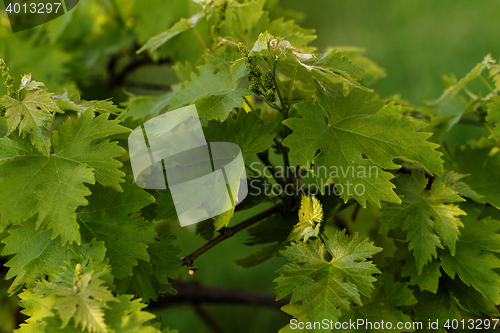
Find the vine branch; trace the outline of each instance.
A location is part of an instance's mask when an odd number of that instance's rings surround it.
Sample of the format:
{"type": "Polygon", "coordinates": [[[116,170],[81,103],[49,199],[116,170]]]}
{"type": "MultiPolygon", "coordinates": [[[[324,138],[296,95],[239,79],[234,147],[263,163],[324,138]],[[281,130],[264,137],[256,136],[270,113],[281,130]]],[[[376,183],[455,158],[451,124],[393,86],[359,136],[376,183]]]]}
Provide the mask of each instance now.
{"type": "Polygon", "coordinates": [[[225,227],[220,230],[220,235],[213,239],[190,254],[182,258],[181,259],[181,267],[187,265],[189,270],[192,266],[195,259],[205,252],[221,242],[226,239],[231,237],[238,232],[258,222],[267,217],[279,212],[279,206],[275,206],[271,208],[252,217],[241,223],[232,227],[225,227]]]}

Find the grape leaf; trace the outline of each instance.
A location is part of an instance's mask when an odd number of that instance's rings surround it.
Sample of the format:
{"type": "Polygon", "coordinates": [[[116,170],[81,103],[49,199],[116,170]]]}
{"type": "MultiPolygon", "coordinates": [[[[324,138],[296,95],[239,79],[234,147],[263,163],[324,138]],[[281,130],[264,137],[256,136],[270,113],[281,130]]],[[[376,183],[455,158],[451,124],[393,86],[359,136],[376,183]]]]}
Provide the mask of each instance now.
{"type": "Polygon", "coordinates": [[[394,254],[394,258],[404,262],[401,272],[401,277],[410,277],[410,284],[413,286],[418,285],[421,291],[427,290],[433,293],[437,292],[439,284],[439,279],[441,276],[441,269],[440,271],[441,264],[438,259],[431,260],[431,262],[424,266],[420,274],[419,274],[415,258],[409,250],[408,250],[406,245],[401,245],[394,254]]]}
{"type": "Polygon", "coordinates": [[[453,170],[461,174],[467,175],[461,181],[469,186],[473,191],[482,196],[481,201],[485,201],[498,209],[500,206],[500,193],[498,190],[500,187],[500,173],[497,171],[500,166],[500,154],[497,153],[490,156],[490,152],[494,146],[492,142],[486,139],[478,141],[471,141],[466,145],[454,147],[456,149],[451,149],[445,146],[444,152],[445,168],[448,170],[453,170]]]}
{"type": "Polygon", "coordinates": [[[37,228],[43,224],[45,229],[53,229],[52,237],[55,238],[60,235],[63,243],[76,241],[79,245],[81,239],[75,211],[78,206],[83,206],[88,203],[85,197],[91,193],[83,183],[93,184],[97,179],[101,184],[121,190],[120,184],[124,173],[117,169],[123,165],[114,158],[124,154],[124,149],[104,139],[110,135],[129,132],[130,130],[121,126],[115,121],[109,121],[106,113],[92,120],[93,111],[90,107],[77,122],[76,126],[72,126],[71,119],[67,120],[53,136],[55,152],[48,158],[36,150],[25,140],[4,138],[0,140],[0,173],[8,175],[0,181],[0,213],[2,217],[0,229],[4,229],[8,224],[17,224],[38,214],[37,228]]]}
{"type": "Polygon", "coordinates": [[[323,54],[318,55],[309,53],[305,53],[301,50],[293,46],[289,41],[282,38],[276,38],[267,31],[260,34],[249,55],[257,55],[267,56],[276,54],[279,59],[281,64],[290,67],[305,70],[310,75],[305,75],[302,72],[298,74],[301,79],[308,78],[310,79],[316,77],[319,79],[323,78],[334,83],[343,83],[365,90],[370,90],[356,82],[364,76],[364,70],[353,63],[341,52],[337,50],[330,50],[323,54]],[[274,46],[270,45],[272,41],[274,46]]]}
{"type": "Polygon", "coordinates": [[[230,112],[236,107],[240,107],[244,104],[243,96],[253,95],[248,88],[238,88],[238,82],[234,82],[228,65],[220,65],[217,69],[211,64],[206,64],[198,68],[200,75],[192,74],[191,81],[185,83],[184,87],[176,94],[169,109],[175,109],[193,103],[195,104],[199,115],[202,118],[226,120],[230,112]]]}
{"type": "Polygon", "coordinates": [[[149,243],[153,243],[156,236],[153,223],[145,222],[142,217],[130,217],[129,215],[140,211],[140,209],[154,202],[154,198],[141,188],[134,184],[123,183],[124,192],[120,192],[98,185],[92,188],[92,195],[88,197],[89,205],[80,208],[77,213],[77,218],[83,239],[88,240],[94,238],[105,243],[107,250],[106,255],[109,259],[113,275],[120,279],[132,274],[132,268],[138,265],[138,259],[146,261],[150,260],[147,249],[149,243]]]}
{"type": "MultiPolygon", "coordinates": [[[[109,308],[105,309],[104,316],[108,331],[124,333],[159,333],[160,331],[151,325],[146,323],[156,317],[152,313],[145,311],[141,311],[146,305],[141,303],[140,299],[132,300],[133,295],[122,295],[115,298],[113,302],[108,303],[109,308]]],[[[31,317],[26,320],[26,323],[21,324],[19,329],[14,332],[19,333],[70,333],[81,332],[81,330],[68,326],[61,330],[61,320],[55,316],[51,309],[55,300],[55,296],[43,297],[36,297],[30,290],[26,290],[18,296],[21,298],[21,304],[25,309],[21,312],[31,317]]],[[[178,331],[165,329],[163,332],[170,332],[174,333],[178,331]]]]}
{"type": "Polygon", "coordinates": [[[487,109],[487,113],[486,120],[490,121],[495,120],[497,123],[494,128],[493,132],[490,134],[489,138],[500,137],[500,125],[498,122],[500,120],[500,96],[497,95],[492,97],[487,105],[488,111],[487,109]]]}
{"type": "Polygon", "coordinates": [[[451,255],[455,254],[456,242],[460,233],[458,227],[464,227],[458,216],[466,214],[457,206],[445,203],[464,201],[453,189],[436,179],[432,184],[429,193],[424,192],[428,182],[423,173],[412,171],[411,175],[402,175],[393,181],[396,186],[396,192],[403,197],[401,205],[390,203],[382,209],[380,234],[400,226],[407,232],[406,240],[409,245],[409,250],[413,250],[416,261],[417,271],[420,276],[423,266],[437,256],[436,248],[445,245],[449,248],[451,255]]]}
{"type": "Polygon", "coordinates": [[[333,85],[326,83],[317,83],[318,99],[305,101],[294,105],[303,117],[286,119],[283,123],[294,132],[283,141],[283,145],[290,148],[290,158],[296,161],[303,168],[310,171],[312,162],[316,168],[315,174],[317,182],[323,192],[329,178],[332,178],[337,187],[342,186],[338,190],[345,202],[352,196],[365,208],[367,200],[380,208],[380,201],[399,203],[400,200],[392,190],[394,186],[388,181],[394,176],[378,168],[397,169],[401,167],[392,161],[396,157],[409,161],[434,173],[442,172],[441,154],[434,150],[438,145],[425,141],[429,134],[415,132],[425,124],[401,116],[406,109],[391,103],[384,106],[384,101],[368,100],[370,92],[355,89],[344,97],[342,85],[333,85]]]}
{"type": "Polygon", "coordinates": [[[104,309],[108,308],[107,303],[109,302],[116,301],[112,293],[100,278],[102,276],[109,273],[107,265],[103,263],[99,264],[77,263],[69,263],[60,267],[56,273],[50,277],[50,281],[44,280],[37,284],[34,290],[36,294],[42,297],[51,296],[56,296],[51,308],[57,312],[62,322],[61,328],[66,327],[72,318],[75,326],[73,327],[81,326],[83,331],[87,329],[91,332],[107,332],[107,326],[104,320],[104,309]]]}
{"type": "Polygon", "coordinates": [[[156,116],[163,110],[172,102],[175,92],[169,92],[158,96],[140,96],[132,98],[125,104],[127,108],[127,112],[124,118],[132,117],[133,121],[144,117],[152,118],[156,116]]]}
{"type": "Polygon", "coordinates": [[[81,99],[79,93],[74,93],[70,95],[65,89],[62,93],[51,96],[56,102],[57,106],[62,110],[68,110],[77,112],[79,116],[88,109],[93,107],[94,111],[95,111],[101,114],[103,113],[120,114],[123,110],[119,108],[110,100],[95,100],[87,101],[81,99]]]}
{"type": "Polygon", "coordinates": [[[45,90],[36,90],[28,91],[22,101],[17,100],[5,95],[0,99],[0,108],[5,108],[5,118],[8,130],[7,135],[18,129],[23,138],[28,135],[36,149],[44,155],[49,156],[51,144],[50,139],[53,113],[60,111],[50,93],[45,90]]]}
{"type": "Polygon", "coordinates": [[[25,285],[31,287],[37,278],[41,277],[57,267],[60,263],[74,259],[80,255],[98,261],[104,260],[106,249],[103,242],[96,241],[95,238],[85,241],[79,246],[75,244],[67,244],[63,246],[59,238],[51,239],[51,231],[37,231],[35,228],[35,220],[32,219],[19,228],[14,228],[8,231],[9,235],[2,242],[6,245],[1,255],[16,255],[4,265],[11,268],[6,276],[6,280],[16,277],[8,291],[13,294],[25,285]]]}
{"type": "Polygon", "coordinates": [[[498,316],[499,312],[497,308],[495,307],[495,303],[490,300],[486,298],[478,291],[471,286],[467,286],[464,282],[459,279],[451,279],[446,280],[446,287],[453,295],[458,301],[461,307],[467,311],[479,315],[485,314],[489,316],[494,315],[498,316]]]}
{"type": "Polygon", "coordinates": [[[488,217],[478,220],[480,209],[470,203],[461,205],[467,211],[467,216],[462,217],[464,228],[461,236],[457,243],[455,256],[445,252],[439,254],[442,266],[445,272],[453,279],[457,273],[460,278],[467,286],[471,286],[480,292],[488,299],[492,301],[496,304],[500,304],[500,276],[493,269],[500,267],[500,259],[493,253],[500,253],[500,236],[497,232],[500,228],[500,222],[488,217]]]}
{"type": "Polygon", "coordinates": [[[155,315],[150,312],[141,310],[146,307],[146,304],[142,303],[140,299],[132,300],[133,296],[131,295],[122,295],[117,297],[118,302],[111,303],[105,313],[106,322],[110,328],[116,332],[125,333],[159,333],[159,330],[150,325],[146,324],[149,321],[155,318],[155,315]]]}
{"type": "Polygon", "coordinates": [[[227,14],[227,21],[230,27],[227,30],[230,34],[229,38],[235,41],[241,41],[248,45],[254,42],[262,31],[269,31],[270,34],[284,38],[297,47],[304,51],[311,52],[315,50],[315,47],[308,47],[307,44],[317,38],[315,37],[313,29],[305,29],[296,24],[293,20],[286,21],[281,17],[270,22],[268,11],[263,10],[266,0],[258,0],[240,4],[236,3],[231,3],[231,9],[227,14]]]}
{"type": "Polygon", "coordinates": [[[257,112],[246,112],[240,109],[236,116],[229,116],[225,122],[221,122],[214,120],[208,122],[208,127],[204,128],[205,136],[208,142],[231,142],[236,144],[240,147],[244,159],[247,156],[267,150],[272,144],[276,134],[273,132],[277,124],[273,121],[261,119],[257,112]]]}
{"type": "Polygon", "coordinates": [[[131,293],[139,295],[146,303],[151,299],[158,301],[158,295],[167,292],[174,294],[177,293],[168,280],[168,278],[177,279],[178,275],[178,268],[182,265],[177,255],[182,251],[171,243],[176,237],[165,234],[161,236],[159,241],[150,245],[148,252],[151,259],[147,262],[139,259],[139,265],[135,267],[133,275],[117,281],[117,290],[121,293],[131,293]]]}
{"type": "Polygon", "coordinates": [[[273,244],[264,246],[256,250],[248,256],[241,258],[233,260],[235,264],[245,268],[250,268],[262,263],[270,258],[281,249],[285,246],[282,243],[278,242],[273,244]]]}
{"type": "Polygon", "coordinates": [[[415,305],[411,306],[416,320],[422,322],[427,322],[430,320],[434,323],[437,319],[439,323],[444,323],[448,320],[461,320],[461,315],[454,297],[456,295],[446,292],[434,293],[417,291],[413,293],[418,301],[415,305]]]}
{"type": "Polygon", "coordinates": [[[452,98],[457,94],[471,82],[479,78],[484,70],[489,68],[491,65],[493,60],[492,60],[490,55],[487,55],[482,62],[477,64],[474,68],[455,84],[447,88],[444,92],[439,98],[436,102],[437,103],[441,101],[446,98],[452,98]]]}
{"type": "Polygon", "coordinates": [[[303,195],[301,201],[301,207],[298,214],[299,216],[299,222],[295,226],[293,231],[296,235],[296,240],[301,240],[302,238],[304,242],[307,242],[310,237],[317,237],[319,233],[319,229],[321,225],[323,218],[323,210],[321,204],[316,197],[312,196],[311,198],[303,195]]]}
{"type": "MultiPolygon", "coordinates": [[[[399,332],[402,330],[395,330],[399,322],[406,328],[404,325],[412,322],[409,316],[404,313],[399,307],[406,306],[411,306],[417,303],[417,299],[413,295],[412,290],[408,288],[408,283],[402,283],[394,281],[394,276],[389,273],[384,273],[378,277],[374,285],[375,289],[370,298],[366,297],[362,297],[363,306],[354,308],[350,311],[342,315],[338,321],[343,322],[356,321],[362,319],[374,323],[384,321],[387,328],[387,323],[392,323],[392,329],[378,329],[362,327],[355,329],[342,330],[342,332],[399,332]]],[[[405,332],[412,332],[414,329],[405,330],[405,332]]]]}
{"type": "Polygon", "coordinates": [[[281,275],[274,280],[277,284],[277,299],[281,299],[292,292],[291,304],[302,302],[299,307],[302,312],[307,313],[307,317],[312,321],[319,321],[326,319],[336,322],[341,313],[341,309],[350,309],[350,302],[362,305],[360,294],[368,296],[373,288],[372,284],[376,279],[371,275],[381,273],[370,261],[365,260],[381,250],[356,235],[346,236],[344,230],[326,239],[325,244],[318,240],[305,243],[292,244],[280,253],[289,259],[290,263],[286,264],[277,271],[281,275]]]}
{"type": "Polygon", "coordinates": [[[246,245],[255,245],[272,243],[272,244],[264,246],[256,250],[248,256],[234,260],[234,263],[246,268],[252,267],[261,263],[269,259],[281,249],[284,249],[285,245],[291,236],[291,234],[295,221],[288,216],[280,214],[274,214],[248,229],[249,238],[245,242],[246,245]]]}
{"type": "Polygon", "coordinates": [[[192,28],[196,25],[199,20],[205,16],[203,12],[200,12],[187,19],[183,18],[167,30],[157,35],[150,38],[136,53],[141,53],[147,50],[151,52],[157,49],[166,42],[179,34],[192,28]]]}

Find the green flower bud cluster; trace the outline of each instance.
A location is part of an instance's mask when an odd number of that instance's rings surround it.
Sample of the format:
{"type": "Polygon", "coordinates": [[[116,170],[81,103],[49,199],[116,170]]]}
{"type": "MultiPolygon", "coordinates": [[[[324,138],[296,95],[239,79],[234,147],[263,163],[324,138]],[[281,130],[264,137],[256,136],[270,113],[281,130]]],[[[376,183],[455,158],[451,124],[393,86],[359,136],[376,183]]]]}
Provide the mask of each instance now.
{"type": "Polygon", "coordinates": [[[268,71],[265,75],[264,80],[264,84],[262,84],[262,72],[257,62],[257,57],[249,55],[249,52],[244,45],[240,42],[238,44],[238,48],[241,54],[245,59],[247,68],[249,69],[249,79],[252,83],[250,87],[250,90],[257,95],[262,96],[266,102],[274,103],[276,99],[274,83],[274,75],[272,71],[268,71]]]}
{"type": "Polygon", "coordinates": [[[218,36],[222,30],[223,30],[226,18],[226,12],[228,4],[227,0],[220,6],[218,16],[215,23],[211,28],[211,33],[213,37],[218,36]]]}
{"type": "Polygon", "coordinates": [[[256,56],[250,56],[248,51],[242,42],[238,43],[238,48],[240,52],[245,59],[246,65],[249,70],[249,79],[252,83],[250,87],[250,90],[257,95],[262,95],[262,92],[260,88],[262,85],[262,74],[261,70],[258,65],[256,56]]]}
{"type": "Polygon", "coordinates": [[[274,86],[274,76],[273,72],[270,70],[266,73],[264,83],[264,88],[266,91],[265,98],[266,102],[273,103],[275,102],[276,98],[276,96],[274,86]]]}
{"type": "Polygon", "coordinates": [[[7,66],[3,59],[0,59],[0,69],[2,76],[3,77],[5,81],[4,83],[7,88],[7,93],[10,97],[15,98],[16,98],[19,92],[18,91],[14,86],[14,79],[10,76],[8,67],[7,66]]]}

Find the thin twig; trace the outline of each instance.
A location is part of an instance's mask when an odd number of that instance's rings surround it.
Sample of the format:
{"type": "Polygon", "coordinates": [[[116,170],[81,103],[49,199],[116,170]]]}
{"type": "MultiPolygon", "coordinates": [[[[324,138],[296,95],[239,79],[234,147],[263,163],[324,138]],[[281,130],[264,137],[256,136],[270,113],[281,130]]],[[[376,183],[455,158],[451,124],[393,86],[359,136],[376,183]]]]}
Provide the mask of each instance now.
{"type": "Polygon", "coordinates": [[[209,51],[209,50],[202,37],[199,32],[198,32],[196,28],[192,28],[193,31],[200,42],[205,50],[208,51],[209,51]]]}
{"type": "Polygon", "coordinates": [[[298,66],[296,66],[292,74],[291,79],[289,90],[288,102],[287,107],[287,112],[291,107],[292,98],[293,92],[293,87],[295,78],[298,70],[298,66]]]}
{"type": "Polygon", "coordinates": [[[281,104],[281,107],[283,111],[287,109],[287,106],[284,104],[282,96],[280,90],[278,86],[276,68],[277,70],[277,65],[279,58],[276,57],[274,62],[273,73],[273,78],[275,87],[281,104]]]}
{"type": "Polygon", "coordinates": [[[487,80],[482,76],[480,75],[479,77],[480,79],[487,87],[493,95],[497,95],[496,94],[494,90],[487,80]]]}
{"type": "Polygon", "coordinates": [[[238,232],[258,222],[267,217],[279,212],[279,208],[275,206],[261,213],[254,216],[239,224],[229,228],[225,227],[225,228],[220,229],[220,235],[199,248],[187,256],[183,257],[181,260],[182,263],[181,266],[187,265],[188,269],[193,266],[193,261],[202,254],[224,240],[231,237],[238,232]]]}

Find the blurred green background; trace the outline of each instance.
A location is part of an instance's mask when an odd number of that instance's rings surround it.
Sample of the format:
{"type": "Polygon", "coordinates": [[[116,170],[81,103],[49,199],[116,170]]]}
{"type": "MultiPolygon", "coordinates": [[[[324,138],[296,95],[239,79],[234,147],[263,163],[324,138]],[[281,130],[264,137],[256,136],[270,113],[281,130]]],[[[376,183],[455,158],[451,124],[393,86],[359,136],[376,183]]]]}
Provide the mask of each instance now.
{"type": "Polygon", "coordinates": [[[301,25],[307,28],[315,28],[318,36],[317,40],[311,43],[321,51],[327,46],[346,45],[366,48],[366,55],[387,70],[387,77],[376,84],[373,88],[383,97],[399,93],[403,99],[409,100],[415,105],[420,105],[423,100],[429,100],[437,98],[444,88],[440,78],[443,74],[455,73],[458,79],[465,74],[489,52],[495,60],[500,58],[500,0],[407,0],[403,1],[391,0],[316,0],[309,1],[292,0],[284,0],[280,2],[282,7],[303,12],[307,15],[301,25]]]}
{"type": "MultiPolygon", "coordinates": [[[[280,0],[283,9],[295,11],[303,17],[302,26],[316,29],[318,39],[312,43],[320,51],[332,46],[346,45],[366,48],[366,55],[387,70],[387,78],[381,80],[372,87],[383,97],[398,94],[415,105],[422,105],[422,101],[436,99],[444,91],[440,75],[454,73],[460,78],[489,52],[497,60],[500,56],[500,0],[335,0],[280,0]]],[[[50,40],[37,41],[35,48],[27,42],[37,39],[37,33],[29,32],[13,35],[6,27],[6,14],[0,1],[0,56],[17,60],[11,66],[17,80],[19,73],[32,72],[35,80],[44,81],[53,92],[65,87],[71,92],[77,89],[76,85],[63,79],[68,70],[86,77],[75,65],[63,66],[70,58],[71,52],[81,53],[81,62],[93,63],[94,71],[89,77],[98,79],[83,89],[83,98],[90,99],[113,97],[114,91],[99,86],[99,77],[106,69],[102,56],[128,46],[132,43],[117,30],[104,29],[110,35],[114,34],[114,44],[95,38],[94,48],[80,49],[81,45],[68,43],[64,49],[56,49],[50,40]]],[[[255,268],[247,270],[235,265],[230,261],[250,254],[254,249],[242,244],[247,235],[243,232],[198,258],[195,264],[201,268],[193,278],[182,269],[181,277],[186,280],[197,280],[206,285],[215,285],[253,290],[273,295],[275,272],[283,263],[283,259],[275,258],[255,268]]],[[[208,305],[204,307],[227,332],[275,332],[286,324],[289,317],[277,309],[234,305],[208,305]]],[[[126,26],[130,23],[127,19],[138,8],[147,12],[161,3],[166,12],[156,11],[154,17],[149,14],[132,23],[136,25],[135,32],[142,42],[172,25],[178,18],[171,15],[167,8],[186,7],[184,17],[189,16],[196,4],[184,5],[189,0],[140,0],[140,6],[126,8],[127,1],[118,1],[126,26]]],[[[188,332],[204,333],[211,331],[189,305],[172,307],[161,312],[163,325],[178,329],[181,333],[188,332]]],[[[84,38],[90,31],[99,37],[99,20],[103,20],[103,12],[96,11],[94,24],[87,23],[88,18],[75,11],[76,19],[82,19],[79,26],[66,25],[67,15],[52,22],[49,28],[54,30],[53,38],[84,38]]],[[[173,227],[178,237],[177,243],[186,255],[205,242],[189,228],[173,227]]],[[[366,220],[355,228],[363,231],[362,236],[373,235],[377,232],[364,226],[373,224],[366,220]]],[[[253,212],[240,213],[231,221],[232,225],[243,220],[253,212]]],[[[156,68],[148,72],[146,67],[142,76],[159,76],[165,78],[156,68]]],[[[182,53],[182,44],[174,39],[169,45],[182,53]]],[[[78,6],[82,7],[97,0],[82,0],[78,6]]],[[[190,35],[181,41],[198,42],[190,35]]],[[[0,86],[0,94],[4,94],[4,88],[0,86]]],[[[140,78],[141,73],[133,73],[140,78]]]]}

